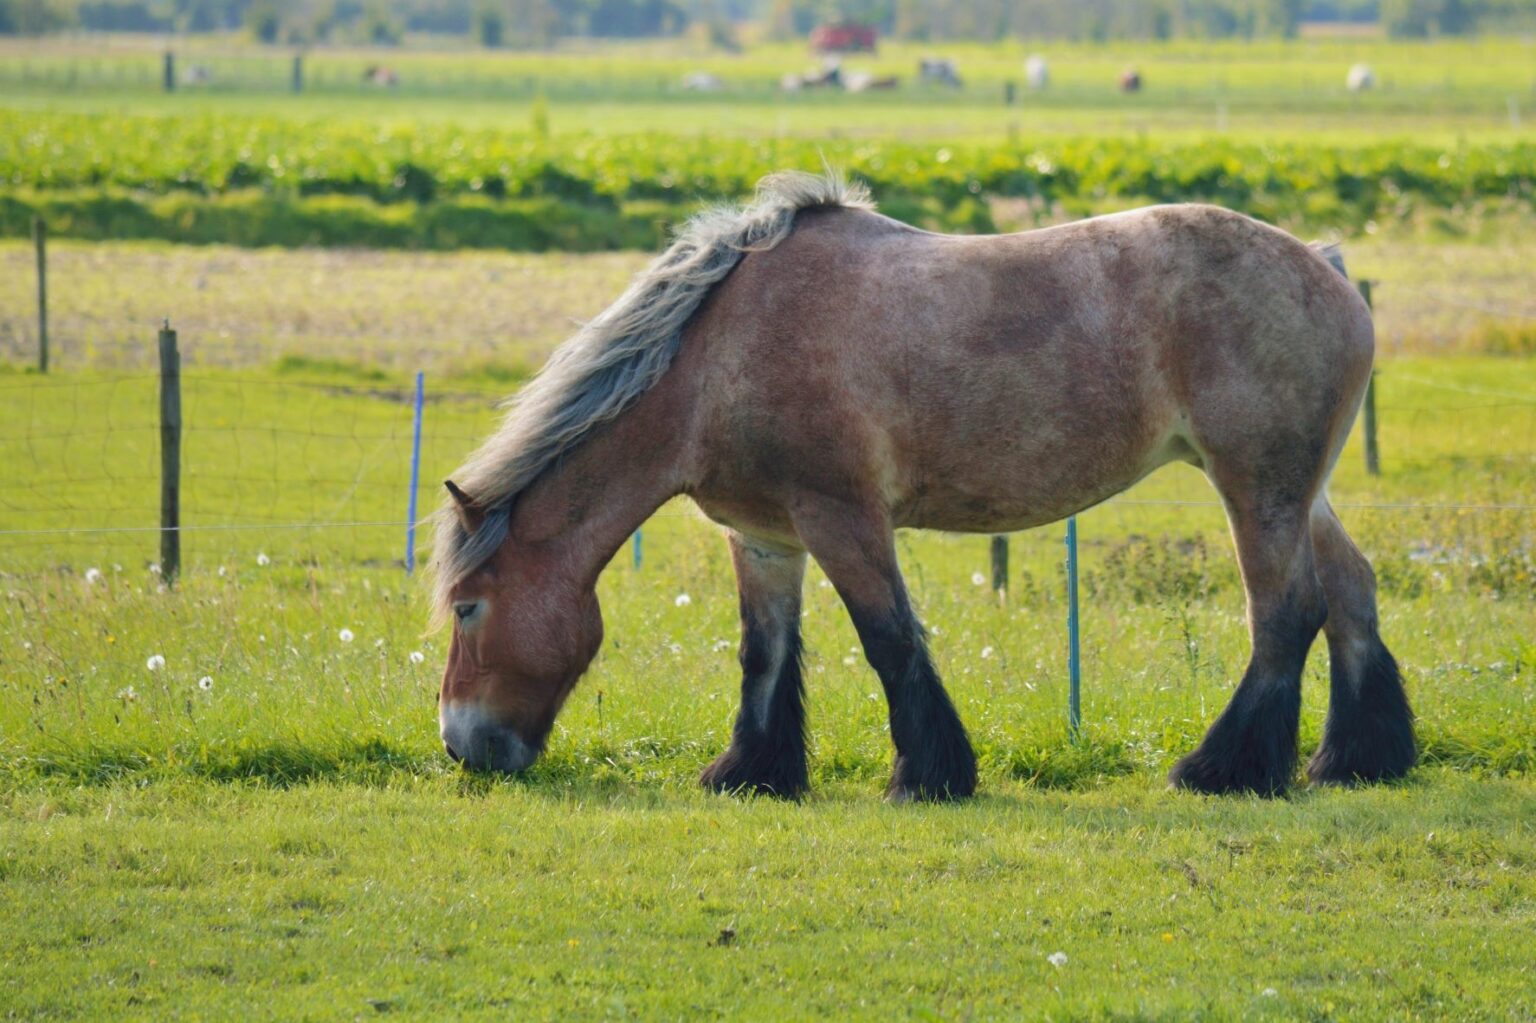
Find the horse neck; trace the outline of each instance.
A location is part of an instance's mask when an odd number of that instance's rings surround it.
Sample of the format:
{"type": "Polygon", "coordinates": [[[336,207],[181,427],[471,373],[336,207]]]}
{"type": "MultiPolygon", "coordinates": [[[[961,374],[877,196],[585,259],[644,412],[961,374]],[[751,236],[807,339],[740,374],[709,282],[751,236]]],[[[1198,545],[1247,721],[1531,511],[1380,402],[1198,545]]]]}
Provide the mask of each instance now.
{"type": "Polygon", "coordinates": [[[682,461],[686,431],[682,411],[685,407],[666,380],[607,426],[581,442],[528,489],[514,507],[510,533],[521,544],[539,545],[553,555],[555,567],[589,587],[623,544],[657,508],[683,490],[682,461]]]}

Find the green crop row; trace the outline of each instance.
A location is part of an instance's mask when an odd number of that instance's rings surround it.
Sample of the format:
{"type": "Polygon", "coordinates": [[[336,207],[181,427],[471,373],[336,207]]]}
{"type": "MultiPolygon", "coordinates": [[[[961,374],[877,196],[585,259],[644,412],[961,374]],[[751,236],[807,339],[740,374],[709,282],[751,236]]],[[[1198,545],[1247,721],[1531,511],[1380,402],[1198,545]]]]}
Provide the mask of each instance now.
{"type": "MultiPolygon", "coordinates": [[[[1442,147],[1402,141],[1328,146],[1293,140],[1267,145],[1207,140],[1172,142],[1127,138],[1052,139],[1035,142],[951,144],[783,139],[725,139],[657,134],[547,137],[439,124],[380,126],[364,121],[309,122],[258,116],[124,116],[0,111],[0,181],[9,193],[143,193],[194,200],[255,193],[287,205],[317,197],[353,197],[379,205],[548,200],[589,211],[617,212],[637,203],[679,208],[745,196],[762,175],[781,168],[818,168],[825,160],[866,181],[891,211],[951,226],[986,228],[985,201],[994,197],[1025,197],[1078,212],[1126,201],[1212,201],[1272,220],[1347,224],[1399,214],[1415,206],[1446,208],[1486,199],[1530,204],[1536,196],[1536,143],[1520,142],[1442,147]]],[[[614,247],[614,238],[606,240],[577,247],[614,247]]]]}

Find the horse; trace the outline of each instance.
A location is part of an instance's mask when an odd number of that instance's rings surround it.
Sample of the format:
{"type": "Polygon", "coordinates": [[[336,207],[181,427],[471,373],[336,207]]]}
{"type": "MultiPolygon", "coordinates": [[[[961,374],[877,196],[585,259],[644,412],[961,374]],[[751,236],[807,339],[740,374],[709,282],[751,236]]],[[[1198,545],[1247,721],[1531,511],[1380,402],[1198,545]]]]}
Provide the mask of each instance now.
{"type": "Polygon", "coordinates": [[[540,756],[557,713],[604,638],[595,581],[622,544],[662,503],[684,494],[725,531],[739,586],[741,699],[729,745],[701,774],[707,788],[796,798],[808,789],[800,596],[808,557],[815,557],[846,607],[886,697],[894,756],[888,799],[953,800],[975,792],[977,764],[965,730],[930,660],[926,635],[899,569],[893,531],[902,526],[988,534],[1045,525],[1107,500],[1164,464],[1181,460],[1203,469],[1225,504],[1246,593],[1252,657],[1227,707],[1169,774],[1171,785],[1204,793],[1283,793],[1296,771],[1301,671],[1317,632],[1325,631],[1331,658],[1330,709],[1308,775],[1317,784],[1400,777],[1416,760],[1413,719],[1396,662],[1379,635],[1373,571],[1332,510],[1324,487],[1364,396],[1375,353],[1372,319],[1337,255],[1237,213],[1207,205],[1163,205],[1009,235],[954,236],[921,231],[877,214],[866,190],[829,174],[769,176],[748,207],[700,214],[616,302],[574,334],[511,402],[504,421],[448,483],[434,538],[433,615],[453,629],[439,697],[439,730],[447,755],[471,768],[518,773],[540,756]]]}

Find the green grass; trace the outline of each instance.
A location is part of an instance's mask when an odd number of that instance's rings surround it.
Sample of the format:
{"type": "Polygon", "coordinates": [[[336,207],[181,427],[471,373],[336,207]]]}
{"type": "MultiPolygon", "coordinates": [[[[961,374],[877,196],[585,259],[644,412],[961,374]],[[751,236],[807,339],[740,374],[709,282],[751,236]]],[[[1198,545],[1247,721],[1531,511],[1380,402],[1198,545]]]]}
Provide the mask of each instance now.
{"type": "Polygon", "coordinates": [[[1528,782],[1481,782],[1431,769],[1401,787],[1306,794],[1291,801],[1211,800],[1166,794],[1138,779],[1091,792],[1046,793],[1000,784],[966,808],[881,806],[860,786],[838,786],[803,805],[735,801],[642,785],[482,783],[445,773],[366,787],[325,782],[291,788],[197,784],[32,788],[0,796],[6,838],[0,881],[6,897],[0,951],[8,982],[0,1003],[13,1018],[466,1018],[1001,1019],[1005,1018],[1510,1019],[1532,1014],[1532,928],[1536,921],[1536,796],[1528,782]]]}
{"type": "MultiPolygon", "coordinates": [[[[1383,631],[1406,667],[1427,763],[1402,785],[1355,792],[1301,792],[1285,802],[1165,794],[1160,778],[1224,704],[1247,653],[1241,599],[1218,508],[1155,503],[1211,498],[1193,471],[1168,471],[1083,518],[1085,737],[1073,744],[1065,729],[1065,638],[1058,529],[1016,537],[1012,594],[1001,604],[971,576],[986,569],[981,538],[904,533],[901,552],[941,670],[980,753],[983,796],[965,807],[895,807],[878,802],[891,755],[877,686],[834,594],[813,568],[806,594],[814,795],[802,806],[704,796],[693,779],[727,741],[735,702],[735,597],[723,541],[693,514],[673,505],[647,523],[643,568],[621,555],[600,583],[610,638],[532,773],[508,782],[462,776],[439,751],[433,707],[444,637],[424,634],[419,589],[399,571],[400,526],[188,532],[183,580],[169,593],[146,565],[157,556],[153,534],[0,537],[0,959],[8,979],[0,1005],[13,1018],[292,1018],[301,1016],[768,1017],[1505,1018],[1529,1013],[1536,843],[1532,513],[1347,507],[1343,516],[1382,574],[1383,631]]],[[[187,524],[403,517],[404,373],[293,357],[273,369],[187,371],[187,524]]],[[[1532,503],[1530,409],[1478,394],[1536,395],[1530,360],[1447,358],[1391,361],[1382,373],[1384,477],[1365,478],[1352,443],[1334,482],[1341,505],[1532,503]]],[[[0,492],[0,530],[154,523],[153,455],[153,381],[145,376],[0,376],[4,462],[24,467],[0,492]]],[[[482,373],[433,381],[466,396],[430,406],[425,480],[435,480],[495,418],[485,394],[506,387],[482,373]]],[[[1302,748],[1318,741],[1327,662],[1320,648],[1305,673],[1302,748]]]]}

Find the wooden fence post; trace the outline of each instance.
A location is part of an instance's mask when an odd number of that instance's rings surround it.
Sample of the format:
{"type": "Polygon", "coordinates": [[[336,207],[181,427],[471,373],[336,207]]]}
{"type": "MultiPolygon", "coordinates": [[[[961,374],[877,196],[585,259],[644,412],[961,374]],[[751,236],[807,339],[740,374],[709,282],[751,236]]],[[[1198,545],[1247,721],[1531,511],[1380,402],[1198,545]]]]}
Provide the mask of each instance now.
{"type": "Polygon", "coordinates": [[[1009,583],[1009,541],[1007,535],[994,535],[991,539],[991,579],[992,587],[1000,596],[1006,593],[1009,583]]]}
{"type": "MultiPolygon", "coordinates": [[[[1368,383],[1364,402],[1363,419],[1366,470],[1369,475],[1376,476],[1380,475],[1376,404],[1376,372],[1373,366],[1368,383]]],[[[1369,308],[1373,308],[1371,281],[1362,279],[1358,284],[1359,292],[1369,308]]]]}
{"type": "Polygon", "coordinates": [[[180,556],[179,511],[180,457],[182,422],[181,413],[180,368],[177,335],[166,319],[159,333],[160,381],[160,422],[162,466],[161,489],[161,560],[162,578],[168,586],[174,585],[179,569],[180,556]]]}
{"type": "Polygon", "coordinates": [[[295,93],[301,93],[303,90],[303,54],[295,54],[292,61],[291,78],[291,90],[295,93]]]}
{"type": "Polygon", "coordinates": [[[49,371],[49,345],[47,315],[46,238],[46,226],[41,216],[35,216],[32,223],[36,255],[38,309],[38,367],[40,373],[45,374],[49,371]]]}
{"type": "Polygon", "coordinates": [[[174,92],[176,87],[175,76],[175,59],[174,52],[168,49],[164,52],[162,80],[163,91],[167,93],[174,92]]]}

